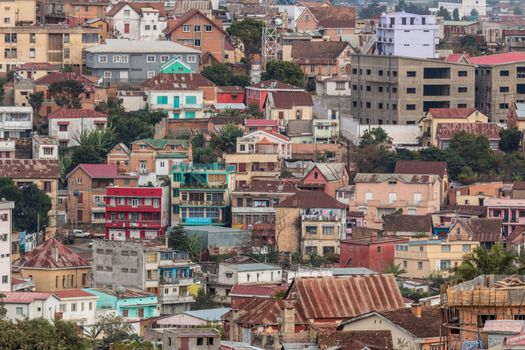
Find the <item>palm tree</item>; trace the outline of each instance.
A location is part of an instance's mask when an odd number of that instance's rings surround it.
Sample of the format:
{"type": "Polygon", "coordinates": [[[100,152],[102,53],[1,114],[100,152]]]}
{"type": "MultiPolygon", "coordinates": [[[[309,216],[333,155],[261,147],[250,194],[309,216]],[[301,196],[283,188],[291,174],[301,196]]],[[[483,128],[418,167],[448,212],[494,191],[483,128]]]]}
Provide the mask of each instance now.
{"type": "Polygon", "coordinates": [[[391,264],[386,267],[385,272],[387,274],[392,274],[396,278],[403,274],[406,274],[407,272],[402,266],[401,268],[401,264],[393,265],[395,264],[391,264]]]}

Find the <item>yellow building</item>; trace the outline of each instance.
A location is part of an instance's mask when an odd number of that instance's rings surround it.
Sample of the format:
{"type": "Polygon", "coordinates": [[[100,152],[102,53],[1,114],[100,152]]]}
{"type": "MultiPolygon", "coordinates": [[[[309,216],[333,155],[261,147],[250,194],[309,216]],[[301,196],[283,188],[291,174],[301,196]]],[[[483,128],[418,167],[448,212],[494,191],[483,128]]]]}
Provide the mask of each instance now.
{"type": "Polygon", "coordinates": [[[0,52],[4,53],[0,57],[0,72],[7,72],[27,62],[46,62],[56,65],[66,65],[81,66],[83,63],[82,53],[84,49],[99,44],[101,36],[99,28],[84,27],[71,27],[64,25],[47,25],[43,26],[5,27],[0,27],[0,52]]]}
{"type": "Polygon", "coordinates": [[[36,291],[54,292],[58,290],[84,288],[89,287],[88,278],[91,268],[90,264],[83,258],[70,250],[57,240],[53,238],[51,238],[22,257],[16,264],[20,269],[20,276],[23,278],[31,278],[35,284],[36,291]]]}
{"type": "Polygon", "coordinates": [[[36,20],[36,0],[0,0],[0,22],[2,27],[11,27],[26,25],[31,25],[35,24],[36,20]]]}

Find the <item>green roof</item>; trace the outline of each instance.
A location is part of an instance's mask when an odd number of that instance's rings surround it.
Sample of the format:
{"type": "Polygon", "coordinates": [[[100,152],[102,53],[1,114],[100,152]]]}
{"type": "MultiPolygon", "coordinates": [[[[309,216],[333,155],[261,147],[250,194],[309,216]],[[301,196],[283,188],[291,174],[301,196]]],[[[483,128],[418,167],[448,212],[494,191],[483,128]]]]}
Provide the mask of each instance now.
{"type": "Polygon", "coordinates": [[[189,145],[189,141],[187,140],[165,139],[158,139],[149,138],[145,139],[139,140],[133,142],[134,144],[143,142],[149,144],[152,148],[157,149],[163,149],[168,145],[182,145],[182,146],[187,148],[189,145]]]}
{"type": "Polygon", "coordinates": [[[171,153],[165,153],[157,154],[157,158],[187,158],[188,156],[189,155],[185,152],[175,152],[171,153]]]}

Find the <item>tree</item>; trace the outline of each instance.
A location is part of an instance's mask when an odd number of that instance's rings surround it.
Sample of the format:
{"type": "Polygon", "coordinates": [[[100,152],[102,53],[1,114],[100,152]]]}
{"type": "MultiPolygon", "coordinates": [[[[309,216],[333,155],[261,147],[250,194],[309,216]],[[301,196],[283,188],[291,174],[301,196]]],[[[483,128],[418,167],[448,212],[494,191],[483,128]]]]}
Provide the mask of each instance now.
{"type": "Polygon", "coordinates": [[[235,151],[236,147],[237,138],[243,136],[243,130],[234,124],[230,123],[224,126],[217,134],[213,135],[210,143],[212,148],[213,149],[221,153],[226,152],[226,153],[235,151]]]}
{"type": "Polygon", "coordinates": [[[131,325],[125,321],[122,317],[110,314],[110,315],[101,316],[95,324],[88,331],[87,337],[92,346],[96,347],[100,345],[104,347],[110,344],[117,344],[130,339],[133,330],[131,325]]]}
{"type": "Polygon", "coordinates": [[[521,7],[517,5],[513,8],[513,14],[518,16],[523,15],[523,11],[521,7]]]}
{"type": "Polygon", "coordinates": [[[261,53],[262,41],[262,36],[263,22],[252,19],[246,19],[233,22],[227,30],[230,37],[238,47],[242,45],[242,50],[244,54],[244,61],[246,73],[247,75],[253,62],[254,55],[261,53]]]}
{"type": "Polygon", "coordinates": [[[386,12],[386,6],[380,6],[377,0],[375,0],[371,3],[370,3],[365,7],[360,10],[359,14],[359,18],[363,19],[376,17],[380,15],[384,12],[386,12]]]}
{"type": "Polygon", "coordinates": [[[522,133],[516,128],[511,128],[509,129],[501,129],[499,135],[500,136],[499,149],[504,152],[509,153],[514,152],[519,150],[520,144],[522,137],[522,133]]]}
{"type": "Polygon", "coordinates": [[[250,84],[250,80],[248,76],[244,75],[234,75],[231,68],[228,65],[220,63],[215,63],[210,66],[205,67],[201,72],[202,75],[217,85],[222,86],[246,86],[250,84]]]}
{"type": "Polygon", "coordinates": [[[384,129],[380,127],[376,128],[369,130],[365,130],[359,141],[359,148],[363,148],[369,145],[392,145],[392,139],[388,135],[384,129]]]}
{"type": "Polygon", "coordinates": [[[266,71],[262,74],[262,80],[269,80],[274,79],[289,84],[300,87],[303,87],[305,83],[305,76],[303,71],[299,66],[292,62],[278,61],[272,61],[267,63],[266,67],[266,71]]]}
{"type": "Polygon", "coordinates": [[[479,12],[474,8],[473,8],[470,13],[470,15],[477,18],[479,16],[479,12]]]}
{"type": "Polygon", "coordinates": [[[216,308],[218,305],[217,303],[213,301],[212,297],[208,294],[207,294],[202,288],[198,290],[198,293],[194,303],[193,302],[190,306],[191,310],[200,310],[216,308]]]}
{"type": "Polygon", "coordinates": [[[252,116],[256,118],[259,118],[261,115],[261,113],[259,109],[259,105],[257,103],[253,103],[253,102],[249,104],[247,108],[246,113],[248,116],[252,116]]]}
{"type": "Polygon", "coordinates": [[[405,274],[408,272],[400,265],[402,264],[393,265],[395,264],[391,264],[386,267],[385,272],[387,274],[391,274],[395,276],[397,279],[400,275],[405,274]]]}
{"type": "Polygon", "coordinates": [[[41,190],[35,185],[33,183],[26,185],[20,189],[18,197],[18,202],[15,202],[15,212],[14,223],[17,228],[31,232],[34,232],[48,225],[48,214],[52,206],[51,200],[47,194],[41,190]]]}
{"type": "Polygon", "coordinates": [[[84,85],[78,81],[74,80],[66,80],[52,83],[49,87],[49,91],[51,96],[55,102],[60,108],[77,109],[81,108],[81,95],[85,92],[84,85]]]}
{"type": "Polygon", "coordinates": [[[198,235],[194,234],[190,236],[187,236],[186,242],[186,246],[185,251],[188,252],[192,261],[200,263],[201,259],[202,248],[201,245],[201,241],[198,235]]]}
{"type": "Polygon", "coordinates": [[[32,107],[34,115],[37,116],[44,99],[44,93],[42,92],[37,92],[35,93],[31,93],[25,98],[27,99],[30,106],[32,107]]]}
{"type": "Polygon", "coordinates": [[[187,246],[187,238],[185,232],[184,227],[180,225],[176,225],[178,226],[174,226],[173,230],[169,233],[168,240],[168,247],[174,250],[179,251],[185,251],[185,250],[187,246]]]}
{"type": "Polygon", "coordinates": [[[469,166],[474,172],[485,173],[490,169],[494,169],[495,164],[493,155],[490,149],[490,145],[488,139],[482,135],[475,135],[464,132],[459,132],[454,135],[450,142],[449,150],[464,160],[465,164],[469,166]]]}
{"type": "Polygon", "coordinates": [[[213,163],[217,161],[217,155],[214,150],[206,145],[206,141],[203,134],[197,134],[192,140],[192,148],[193,162],[196,164],[206,164],[213,163]]]}
{"type": "Polygon", "coordinates": [[[71,161],[69,165],[71,170],[79,164],[96,164],[105,162],[107,153],[109,152],[114,145],[114,133],[112,128],[96,129],[84,131],[74,138],[78,145],[71,148],[71,161]]]}
{"type": "Polygon", "coordinates": [[[472,56],[479,56],[482,52],[482,47],[485,47],[486,43],[483,37],[476,36],[472,35],[465,35],[460,37],[459,42],[457,46],[461,51],[469,54],[472,56]]]}
{"type": "Polygon", "coordinates": [[[151,111],[147,109],[143,109],[135,112],[125,113],[109,114],[109,119],[108,117],[110,127],[114,130],[115,136],[114,143],[123,143],[127,145],[134,141],[146,138],[150,138],[154,136],[154,128],[162,119],[166,117],[166,113],[161,111],[151,111]]]}
{"type": "Polygon", "coordinates": [[[453,12],[452,13],[452,17],[454,21],[460,21],[459,11],[458,8],[454,8],[453,12]]]}
{"type": "Polygon", "coordinates": [[[122,100],[116,97],[110,97],[105,101],[103,101],[97,104],[95,108],[96,111],[107,114],[108,115],[114,115],[121,114],[125,113],[122,100]]]}
{"type": "Polygon", "coordinates": [[[436,15],[438,17],[443,17],[445,21],[446,20],[451,20],[451,16],[449,11],[442,6],[441,6],[437,12],[436,15]]]}

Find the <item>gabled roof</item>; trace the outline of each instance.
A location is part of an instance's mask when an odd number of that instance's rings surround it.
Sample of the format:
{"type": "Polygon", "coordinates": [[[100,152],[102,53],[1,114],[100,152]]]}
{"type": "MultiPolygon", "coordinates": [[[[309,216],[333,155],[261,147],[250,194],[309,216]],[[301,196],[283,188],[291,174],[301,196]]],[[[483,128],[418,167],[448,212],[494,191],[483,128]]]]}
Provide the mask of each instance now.
{"type": "Polygon", "coordinates": [[[394,349],[391,332],[388,330],[358,330],[354,331],[336,331],[320,332],[317,334],[319,349],[337,349],[352,350],[359,350],[368,349],[372,350],[387,349],[394,349]]]}
{"type": "Polygon", "coordinates": [[[0,178],[23,179],[56,179],[60,178],[60,166],[58,160],[43,160],[21,159],[0,159],[0,178]]]}
{"type": "Polygon", "coordinates": [[[398,181],[409,184],[425,184],[434,183],[438,181],[439,179],[438,175],[414,174],[398,174],[376,173],[357,173],[354,179],[354,183],[381,183],[387,181],[398,181]]]}
{"type": "Polygon", "coordinates": [[[287,181],[281,180],[255,180],[247,184],[236,188],[235,192],[256,193],[293,193],[297,192],[296,185],[292,183],[287,181]]]}
{"type": "Polygon", "coordinates": [[[452,54],[448,55],[445,59],[445,62],[460,63],[469,63],[469,58],[471,57],[467,54],[463,54],[455,53],[456,54],[452,54]]]}
{"type": "Polygon", "coordinates": [[[313,101],[312,97],[308,92],[302,91],[275,91],[270,93],[273,103],[274,107],[278,109],[290,109],[294,106],[313,106],[313,101]]]}
{"type": "Polygon", "coordinates": [[[432,233],[432,219],[430,215],[412,215],[392,214],[383,216],[383,223],[385,232],[397,232],[395,233],[403,232],[432,233]]]}
{"type": "Polygon", "coordinates": [[[200,54],[201,51],[167,40],[158,41],[140,40],[116,39],[106,39],[104,44],[93,46],[85,49],[86,52],[93,53],[126,53],[130,54],[135,53],[149,53],[172,54],[188,53],[195,54],[200,54]]]}
{"type": "Polygon", "coordinates": [[[474,57],[470,57],[469,62],[475,65],[497,65],[513,63],[520,62],[525,62],[525,52],[507,52],[509,53],[504,53],[491,55],[474,57]]]}
{"type": "Polygon", "coordinates": [[[177,57],[174,57],[164,63],[160,66],[160,70],[162,71],[174,64],[178,63],[179,64],[183,66],[189,70],[192,71],[191,67],[187,64],[185,63],[177,57]]]}
{"type": "Polygon", "coordinates": [[[295,41],[292,45],[291,58],[292,56],[293,61],[299,64],[335,64],[337,59],[349,44],[344,41],[295,41]]]}
{"type": "Polygon", "coordinates": [[[354,7],[344,6],[334,6],[332,7],[309,7],[309,9],[312,14],[318,22],[320,27],[327,28],[355,28],[356,24],[355,22],[356,15],[354,7]]]}
{"type": "Polygon", "coordinates": [[[144,82],[142,85],[144,89],[155,90],[196,90],[202,87],[211,87],[215,85],[212,82],[199,73],[190,73],[174,74],[160,73],[144,82]]]}
{"type": "Polygon", "coordinates": [[[467,233],[471,236],[473,240],[482,243],[488,242],[491,243],[495,242],[499,242],[503,240],[502,231],[502,219],[484,218],[453,218],[449,228],[452,233],[454,226],[459,223],[460,223],[467,233]]]}
{"type": "Polygon", "coordinates": [[[245,135],[240,137],[241,141],[243,139],[247,139],[251,138],[255,136],[259,136],[264,139],[266,135],[268,137],[272,139],[278,138],[281,141],[289,143],[291,142],[289,138],[286,136],[276,132],[274,132],[270,130],[257,130],[245,135]]]}
{"type": "Polygon", "coordinates": [[[53,294],[59,299],[64,300],[62,299],[77,298],[92,298],[97,296],[81,289],[67,289],[65,290],[59,290],[54,292],[53,294]]]}
{"type": "Polygon", "coordinates": [[[48,119],[66,119],[89,118],[106,118],[107,116],[106,114],[98,112],[92,109],[70,109],[62,108],[48,115],[48,119]]]}
{"type": "Polygon", "coordinates": [[[87,175],[91,178],[102,179],[112,179],[118,177],[117,166],[114,164],[80,164],[68,174],[68,177],[75,171],[78,169],[81,169],[85,171],[87,175]]]}
{"type": "Polygon", "coordinates": [[[211,309],[195,310],[182,312],[185,314],[202,320],[204,320],[210,322],[220,321],[222,316],[229,312],[232,309],[228,308],[213,308],[215,309],[211,309]]]}
{"type": "Polygon", "coordinates": [[[251,85],[245,88],[259,89],[272,91],[272,90],[276,91],[281,90],[300,90],[304,91],[303,89],[289,84],[284,83],[280,81],[274,79],[272,80],[261,81],[259,82],[251,85]]]}
{"type": "Polygon", "coordinates": [[[52,293],[36,292],[2,292],[3,295],[2,302],[9,304],[29,304],[37,300],[46,300],[53,295],[52,293]]]}
{"type": "Polygon", "coordinates": [[[466,118],[476,111],[476,108],[429,108],[428,113],[432,114],[433,119],[434,118],[466,118]]]}
{"type": "Polygon", "coordinates": [[[325,178],[329,181],[337,181],[341,179],[344,174],[346,170],[346,163],[311,163],[308,167],[305,172],[305,177],[315,168],[317,168],[325,178]]]}
{"type": "Polygon", "coordinates": [[[307,319],[345,319],[373,311],[383,311],[399,309],[404,307],[404,301],[396,281],[393,275],[372,275],[368,276],[346,277],[295,278],[287,292],[285,300],[297,300],[297,305],[302,311],[307,319]]]}
{"type": "Polygon", "coordinates": [[[131,2],[119,2],[112,7],[106,14],[107,17],[112,17],[125,7],[127,4],[134,11],[139,15],[143,14],[142,10],[148,8],[156,10],[159,12],[159,17],[165,17],[166,15],[164,4],[163,2],[137,2],[133,1],[131,2]]]}
{"type": "Polygon", "coordinates": [[[65,246],[59,241],[53,238],[50,238],[42,244],[26,254],[21,258],[17,264],[21,268],[52,269],[85,268],[89,268],[90,264],[83,258],[79,254],[75,253],[65,246]]]}
{"type": "Polygon", "coordinates": [[[278,285],[242,285],[238,284],[234,285],[229,294],[229,296],[246,297],[250,297],[271,298],[280,292],[283,292],[287,290],[287,287],[278,285]]]}
{"type": "Polygon", "coordinates": [[[118,143],[118,144],[114,146],[110,152],[107,154],[111,154],[114,150],[119,149],[121,149],[125,154],[129,155],[131,152],[129,148],[123,143],[118,143]]]}
{"type": "Polygon", "coordinates": [[[207,12],[212,12],[212,6],[211,1],[207,0],[175,0],[173,9],[170,12],[177,16],[182,15],[188,12],[188,11],[195,10],[207,12]]]}
{"type": "Polygon", "coordinates": [[[47,71],[52,70],[56,70],[60,69],[58,67],[47,62],[26,62],[18,67],[17,70],[26,70],[37,71],[42,70],[47,71]]]}
{"type": "MultiPolygon", "coordinates": [[[[239,306],[239,316],[236,321],[239,324],[250,325],[254,326],[259,325],[277,325],[281,324],[282,309],[286,306],[293,306],[294,302],[286,300],[267,298],[250,298],[239,306]]],[[[300,309],[296,307],[295,310],[295,324],[307,324],[306,320],[300,309]]]]}
{"type": "Polygon", "coordinates": [[[53,83],[58,82],[69,80],[74,80],[84,84],[94,84],[94,81],[83,75],[73,72],[52,72],[36,80],[35,83],[37,85],[49,85],[53,83]]]}
{"type": "Polygon", "coordinates": [[[499,134],[500,128],[497,123],[439,123],[437,126],[436,137],[441,140],[453,138],[454,135],[460,132],[464,132],[468,134],[479,135],[486,136],[490,140],[499,140],[500,138],[499,134]]]}
{"type": "Polygon", "coordinates": [[[246,119],[245,122],[245,126],[248,127],[277,127],[280,121],[276,120],[258,119],[246,119]]]}
{"type": "Polygon", "coordinates": [[[298,191],[297,193],[287,198],[277,205],[275,207],[288,208],[296,208],[309,209],[317,208],[334,209],[344,209],[348,207],[327,194],[323,191],[298,191]]]}
{"type": "Polygon", "coordinates": [[[185,140],[167,139],[162,139],[146,138],[148,139],[143,139],[131,142],[131,144],[134,144],[145,143],[157,150],[163,149],[167,147],[165,146],[171,145],[178,146],[182,146],[186,148],[189,147],[189,141],[185,140]]]}
{"type": "Polygon", "coordinates": [[[447,163],[443,161],[429,161],[407,160],[400,160],[396,161],[394,173],[397,174],[421,174],[438,175],[443,179],[446,174],[447,176],[447,163]]]}
{"type": "Polygon", "coordinates": [[[225,34],[227,34],[226,33],[222,27],[217,22],[212,20],[205,15],[203,13],[196,9],[192,9],[179,18],[173,25],[165,29],[165,34],[169,35],[179,27],[183,25],[185,23],[191,18],[196,15],[199,16],[204,19],[225,34]]]}

